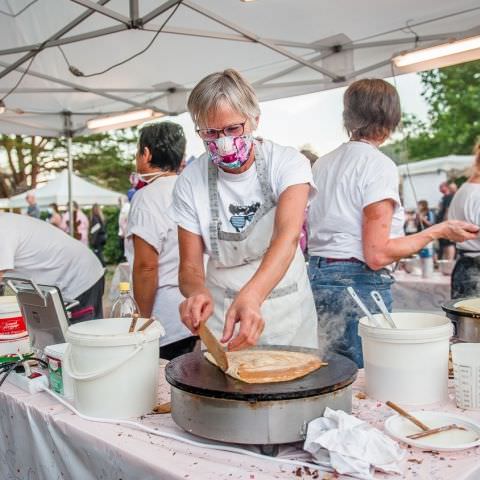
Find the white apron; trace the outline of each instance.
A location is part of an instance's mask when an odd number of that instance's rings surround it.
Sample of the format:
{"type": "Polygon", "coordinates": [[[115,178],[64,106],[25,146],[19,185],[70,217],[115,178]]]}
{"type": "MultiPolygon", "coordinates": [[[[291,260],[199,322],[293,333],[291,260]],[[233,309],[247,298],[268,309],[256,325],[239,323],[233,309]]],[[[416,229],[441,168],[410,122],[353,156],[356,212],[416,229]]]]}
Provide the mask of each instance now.
{"type": "MultiPolygon", "coordinates": [[[[209,231],[212,253],[207,263],[206,284],[214,299],[214,313],[208,321],[208,326],[218,338],[222,336],[226,314],[229,307],[240,290],[252,277],[258,269],[263,257],[269,246],[273,232],[276,209],[276,204],[271,186],[267,176],[266,163],[261,150],[255,140],[255,157],[257,173],[263,196],[263,203],[256,213],[252,222],[240,233],[222,231],[219,219],[218,178],[218,169],[210,161],[208,169],[209,199],[211,214],[211,220],[209,231]]],[[[303,255],[299,247],[286,273],[261,306],[261,314],[265,324],[265,328],[258,342],[259,345],[286,345],[303,347],[318,348],[317,323],[317,315],[303,255]]]]}

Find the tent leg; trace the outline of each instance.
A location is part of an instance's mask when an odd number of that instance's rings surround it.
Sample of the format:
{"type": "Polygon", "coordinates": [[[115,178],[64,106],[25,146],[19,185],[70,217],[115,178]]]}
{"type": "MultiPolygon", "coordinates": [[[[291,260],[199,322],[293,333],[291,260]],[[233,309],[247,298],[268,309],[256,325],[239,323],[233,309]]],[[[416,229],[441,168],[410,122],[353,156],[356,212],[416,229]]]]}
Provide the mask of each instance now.
{"type": "Polygon", "coordinates": [[[67,152],[68,188],[68,201],[69,223],[69,233],[73,238],[74,234],[73,209],[72,179],[73,170],[72,147],[72,140],[73,134],[71,116],[71,112],[67,111],[63,112],[64,122],[64,129],[65,135],[67,139],[67,152]]]}
{"type": "Polygon", "coordinates": [[[67,142],[67,149],[68,171],[68,202],[69,220],[70,218],[69,225],[69,235],[74,236],[73,208],[72,182],[73,165],[72,154],[72,137],[68,135],[67,142]]]}

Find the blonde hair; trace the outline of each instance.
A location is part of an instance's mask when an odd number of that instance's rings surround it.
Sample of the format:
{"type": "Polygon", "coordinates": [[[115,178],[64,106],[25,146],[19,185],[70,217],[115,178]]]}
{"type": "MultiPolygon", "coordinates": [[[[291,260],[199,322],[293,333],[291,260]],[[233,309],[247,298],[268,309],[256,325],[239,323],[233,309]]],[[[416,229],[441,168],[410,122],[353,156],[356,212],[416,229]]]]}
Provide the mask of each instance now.
{"type": "Polygon", "coordinates": [[[188,99],[187,107],[196,126],[205,126],[209,114],[213,113],[223,104],[227,104],[234,110],[243,115],[249,120],[254,128],[256,128],[256,120],[260,114],[260,110],[256,94],[250,83],[235,69],[228,69],[221,72],[215,72],[205,77],[194,87],[188,99]]]}

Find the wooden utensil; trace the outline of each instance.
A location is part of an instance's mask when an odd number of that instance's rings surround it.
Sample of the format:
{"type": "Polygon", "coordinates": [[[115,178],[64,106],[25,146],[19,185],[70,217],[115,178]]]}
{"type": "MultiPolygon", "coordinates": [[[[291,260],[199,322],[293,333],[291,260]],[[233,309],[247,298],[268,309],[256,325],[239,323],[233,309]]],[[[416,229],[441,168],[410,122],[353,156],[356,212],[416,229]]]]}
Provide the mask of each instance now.
{"type": "Polygon", "coordinates": [[[155,319],[156,318],[152,317],[147,321],[136,331],[141,332],[142,332],[146,330],[155,320],[155,319]]]}
{"type": "Polygon", "coordinates": [[[385,404],[394,410],[399,414],[413,423],[423,431],[421,432],[407,436],[407,438],[412,439],[418,439],[422,438],[446,431],[454,429],[463,430],[467,430],[463,427],[459,426],[455,424],[452,424],[432,429],[415,417],[391,401],[387,401],[385,404]]]}
{"type": "Polygon", "coordinates": [[[138,313],[134,313],[132,317],[132,320],[129,329],[129,333],[133,333],[135,330],[136,324],[138,320],[139,316],[138,313]]]}
{"type": "Polygon", "coordinates": [[[430,429],[429,427],[418,419],[407,412],[401,408],[401,407],[390,401],[387,401],[386,404],[388,406],[394,410],[399,414],[413,423],[421,429],[421,430],[425,431],[429,431],[430,429]]]}
{"type": "Polygon", "coordinates": [[[208,352],[212,355],[220,369],[225,372],[228,368],[228,360],[225,352],[220,343],[208,328],[203,321],[200,326],[198,331],[200,338],[207,348],[208,352]]]}
{"type": "Polygon", "coordinates": [[[153,412],[160,414],[164,414],[171,413],[171,402],[165,402],[167,403],[158,404],[153,408],[153,412]]]}
{"type": "Polygon", "coordinates": [[[454,424],[444,426],[440,427],[426,431],[421,432],[414,434],[409,435],[406,437],[413,440],[422,438],[439,433],[455,429],[462,430],[466,430],[466,428],[454,424]]]}

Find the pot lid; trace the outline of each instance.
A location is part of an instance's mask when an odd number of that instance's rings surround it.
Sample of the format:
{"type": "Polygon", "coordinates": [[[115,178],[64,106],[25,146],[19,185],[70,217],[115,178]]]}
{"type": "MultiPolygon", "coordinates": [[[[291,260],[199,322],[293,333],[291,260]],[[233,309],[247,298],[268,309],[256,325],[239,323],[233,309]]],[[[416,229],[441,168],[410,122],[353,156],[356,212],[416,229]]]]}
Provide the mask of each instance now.
{"type": "Polygon", "coordinates": [[[466,297],[464,298],[459,298],[451,300],[441,305],[442,309],[447,313],[459,316],[474,318],[480,319],[480,313],[471,312],[458,307],[468,302],[474,301],[480,305],[480,297],[466,297]]]}

